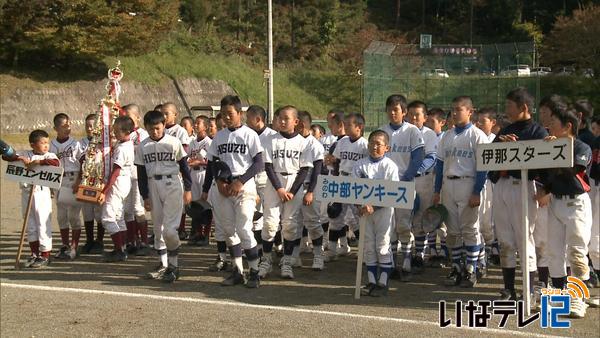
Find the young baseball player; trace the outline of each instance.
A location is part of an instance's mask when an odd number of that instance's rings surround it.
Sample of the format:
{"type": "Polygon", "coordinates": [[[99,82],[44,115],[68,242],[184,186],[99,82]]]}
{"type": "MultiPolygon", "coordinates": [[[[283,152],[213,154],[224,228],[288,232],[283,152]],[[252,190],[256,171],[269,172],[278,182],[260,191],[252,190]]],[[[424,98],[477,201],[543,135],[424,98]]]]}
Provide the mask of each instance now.
{"type": "Polygon", "coordinates": [[[209,118],[209,124],[207,128],[207,134],[209,138],[214,139],[215,136],[218,130],[217,127],[216,120],[214,117],[210,117],[212,118],[209,118]]]}
{"type": "Polygon", "coordinates": [[[436,133],[432,130],[424,125],[426,118],[427,107],[425,103],[421,101],[412,101],[408,106],[408,112],[407,121],[416,127],[421,133],[424,144],[424,158],[415,176],[415,182],[416,192],[419,197],[419,207],[413,212],[412,231],[414,236],[415,248],[415,254],[411,265],[416,273],[420,272],[424,265],[424,256],[425,242],[428,234],[423,231],[423,215],[425,210],[430,207],[433,194],[433,186],[434,182],[432,173],[435,165],[438,140],[436,133]]]}
{"type": "Polygon", "coordinates": [[[210,199],[215,207],[213,214],[216,222],[224,227],[231,253],[234,258],[235,268],[230,276],[221,283],[225,286],[230,286],[244,283],[243,271],[242,250],[244,250],[250,269],[246,286],[252,288],[258,287],[260,283],[258,267],[259,260],[257,244],[252,232],[252,225],[257,196],[254,176],[264,169],[263,152],[259,137],[253,130],[242,124],[242,109],[239,97],[228,95],[221,100],[221,112],[228,127],[218,131],[209,148],[208,167],[216,179],[214,184],[216,188],[210,189],[210,199]]]}
{"type": "Polygon", "coordinates": [[[271,137],[270,141],[265,144],[265,169],[268,179],[264,197],[264,222],[262,231],[263,245],[263,255],[259,268],[259,274],[262,279],[272,270],[272,244],[281,220],[284,249],[284,255],[282,260],[281,273],[282,278],[293,279],[293,256],[294,247],[300,245],[302,222],[300,222],[300,216],[303,198],[302,187],[309,170],[312,166],[312,161],[307,139],[295,132],[298,121],[298,112],[294,106],[286,106],[280,109],[279,120],[279,133],[271,137]]]}
{"type": "MultiPolygon", "coordinates": [[[[99,204],[93,203],[82,203],[82,211],[86,238],[86,242],[80,251],[84,254],[102,254],[103,248],[104,227],[102,224],[102,208],[99,204]],[[94,221],[96,221],[96,240],[94,240],[94,221]]],[[[81,150],[81,157],[79,160],[82,164],[91,139],[94,126],[96,119],[96,114],[89,114],[85,120],[85,128],[87,136],[83,138],[79,141],[81,150]]],[[[76,183],[77,187],[81,180],[81,170],[76,183]]]]}
{"type": "MultiPolygon", "coordinates": [[[[310,127],[312,122],[312,118],[309,112],[303,111],[299,111],[298,116],[299,122],[296,128],[297,132],[308,141],[306,149],[307,156],[312,163],[312,167],[307,175],[304,184],[304,195],[300,215],[302,220],[301,223],[304,229],[302,235],[304,236],[305,229],[312,243],[313,259],[312,269],[316,271],[322,270],[324,266],[323,237],[324,232],[321,223],[321,202],[314,199],[314,190],[316,186],[318,176],[322,171],[324,155],[324,148],[318,140],[311,133],[310,127]]],[[[299,258],[299,253],[296,246],[295,248],[294,256],[297,261],[299,258]]]]}
{"type": "Polygon", "coordinates": [[[195,122],[193,118],[189,116],[185,116],[181,119],[180,124],[180,125],[187,133],[188,137],[188,141],[190,144],[192,140],[196,138],[195,132],[194,129],[195,122]]]}
{"type": "MultiPolygon", "coordinates": [[[[202,196],[202,189],[206,173],[207,159],[208,149],[212,141],[207,135],[206,130],[208,123],[208,117],[204,116],[197,116],[194,125],[196,136],[191,142],[189,148],[188,164],[191,169],[192,183],[192,201],[199,201],[202,196]]],[[[192,226],[193,234],[189,237],[190,244],[196,244],[202,246],[208,245],[209,241],[212,218],[212,213],[209,211],[203,214],[204,217],[192,218],[192,226]]]]}
{"type": "MultiPolygon", "coordinates": [[[[49,264],[50,253],[52,249],[52,240],[51,217],[52,208],[50,188],[36,185],[32,191],[33,195],[27,227],[27,237],[31,251],[31,255],[24,267],[31,268],[42,268],[49,264]]],[[[14,154],[10,157],[2,156],[3,159],[9,161],[21,161],[29,168],[41,165],[60,166],[60,162],[56,155],[48,151],[49,149],[49,136],[44,130],[34,130],[29,135],[29,142],[32,150],[24,152],[22,155],[14,154]]],[[[25,217],[31,186],[28,184],[21,183],[22,203],[22,209],[23,217],[25,217]]]]}
{"type": "Polygon", "coordinates": [[[70,122],[70,118],[65,113],[59,113],[53,118],[54,128],[58,136],[50,142],[50,152],[55,154],[59,158],[64,169],[63,180],[57,195],[57,217],[61,236],[62,246],[55,256],[58,259],[76,259],[79,240],[81,233],[81,203],[76,200],[75,195],[78,188],[76,183],[81,167],[80,159],[82,155],[81,149],[78,141],[70,136],[71,129],[70,122]],[[72,234],[71,242],[69,242],[69,227],[71,228],[72,234]]]}
{"type": "MultiPolygon", "coordinates": [[[[165,117],[165,134],[175,137],[180,140],[180,141],[187,154],[188,150],[190,139],[188,134],[186,130],[178,124],[176,123],[178,114],[177,108],[175,104],[170,102],[162,104],[161,110],[165,117]]],[[[188,235],[187,231],[185,229],[185,220],[186,216],[184,212],[180,219],[180,225],[178,229],[178,234],[181,240],[187,239],[188,235]]]]}
{"type": "MultiPolygon", "coordinates": [[[[368,284],[361,289],[363,294],[375,297],[386,295],[388,288],[388,282],[393,266],[393,259],[390,244],[390,237],[392,230],[394,208],[388,207],[374,207],[370,205],[360,206],[359,213],[361,217],[366,217],[366,223],[364,237],[364,262],[367,268],[368,284]],[[378,267],[380,272],[378,277],[378,267]]],[[[358,161],[353,168],[353,177],[395,181],[399,181],[398,170],[394,162],[384,154],[389,150],[389,135],[380,129],[369,134],[368,146],[369,156],[358,161]]]]}
{"type": "MultiPolygon", "coordinates": [[[[366,139],[362,137],[365,123],[364,117],[360,114],[356,113],[349,113],[344,120],[344,129],[347,136],[340,139],[332,146],[333,150],[332,154],[335,159],[332,175],[350,176],[354,165],[361,159],[368,156],[368,143],[366,139]]],[[[329,215],[329,242],[327,255],[325,261],[328,262],[337,260],[339,254],[349,254],[351,250],[348,244],[347,231],[349,229],[353,231],[357,230],[358,220],[358,211],[354,205],[346,204],[341,204],[341,212],[337,215],[333,214],[329,215]],[[338,239],[340,242],[340,248],[337,247],[338,239]]]]}
{"type": "MultiPolygon", "coordinates": [[[[124,213],[127,230],[126,246],[128,254],[134,254],[138,256],[146,256],[150,254],[150,248],[148,242],[148,225],[145,214],[143,202],[138,186],[137,169],[133,168],[131,175],[131,190],[125,201],[124,209],[124,213]]],[[[130,135],[130,139],[133,143],[136,153],[140,143],[148,137],[147,131],[140,127],[142,123],[139,108],[136,104],[130,104],[123,107],[124,111],[134,121],[134,129],[130,135]]]]}
{"type": "MultiPolygon", "coordinates": [[[[487,271],[487,261],[488,259],[495,264],[499,265],[499,252],[498,243],[496,238],[492,220],[493,186],[492,182],[487,178],[481,193],[481,204],[479,210],[479,221],[480,229],[483,239],[479,260],[479,271],[481,276],[485,275],[487,271]]],[[[494,109],[490,107],[483,107],[474,114],[475,125],[487,136],[485,143],[492,143],[496,136],[492,131],[496,123],[496,113],[494,109]]]]}
{"type": "MultiPolygon", "coordinates": [[[[419,129],[415,126],[409,123],[404,122],[404,118],[407,113],[407,102],[405,97],[401,95],[390,95],[386,101],[386,110],[389,120],[388,124],[380,128],[387,133],[390,139],[390,150],[387,155],[398,167],[400,180],[409,182],[413,181],[423,163],[425,151],[423,136],[419,129]]],[[[411,271],[411,245],[412,235],[411,230],[412,214],[412,210],[402,209],[395,208],[394,212],[395,226],[395,230],[392,234],[392,250],[396,256],[397,242],[400,241],[403,259],[398,258],[396,262],[396,270],[393,277],[408,278],[411,271]]]]}
{"type": "MultiPolygon", "coordinates": [[[[540,174],[543,187],[538,190],[537,198],[540,205],[548,205],[548,233],[553,234],[547,238],[549,246],[554,249],[550,251],[550,276],[554,288],[562,289],[566,287],[567,274],[566,267],[566,261],[570,261],[571,275],[587,282],[590,276],[587,253],[590,239],[592,222],[592,208],[589,195],[590,187],[586,171],[591,161],[592,153],[590,148],[582,141],[576,138],[579,122],[574,110],[568,110],[558,109],[551,112],[550,135],[545,140],[553,140],[559,138],[570,138],[574,140],[573,152],[574,166],[570,168],[560,168],[543,170],[540,174]]],[[[570,317],[581,318],[585,316],[587,306],[581,298],[571,298],[570,311],[570,317]]]]}
{"type": "Polygon", "coordinates": [[[319,140],[324,136],[325,136],[325,129],[321,126],[317,124],[313,124],[310,128],[310,131],[313,137],[319,140]]]}
{"type": "MultiPolygon", "coordinates": [[[[273,136],[277,134],[274,130],[266,126],[266,111],[262,107],[255,105],[251,105],[246,112],[247,125],[259,135],[259,139],[264,149],[273,136]]],[[[265,171],[262,171],[255,176],[256,188],[259,199],[256,210],[259,214],[264,214],[264,193],[268,179],[265,171]]],[[[264,217],[261,217],[253,221],[253,233],[259,247],[259,251],[262,252],[262,230],[264,221],[264,217]]],[[[266,152],[263,152],[263,160],[266,160],[266,152]]],[[[260,264],[259,266],[259,276],[260,274],[260,264]]]]}
{"type": "Polygon", "coordinates": [[[439,204],[442,200],[449,213],[447,221],[447,243],[452,253],[452,270],[446,279],[445,284],[449,286],[460,284],[464,287],[474,287],[478,281],[476,272],[481,243],[481,237],[478,221],[478,211],[480,203],[480,194],[485,182],[487,172],[476,171],[477,145],[485,143],[486,135],[479,129],[473,126],[470,122],[473,111],[473,104],[469,96],[460,96],[453,99],[452,104],[452,116],[455,124],[454,128],[446,132],[438,146],[433,204],[439,204]],[[462,257],[463,245],[466,251],[466,267],[462,269],[462,257]]]}
{"type": "Polygon", "coordinates": [[[112,169],[98,201],[102,206],[102,221],[105,229],[111,237],[114,245],[113,251],[105,253],[105,261],[112,262],[123,261],[127,259],[127,255],[124,251],[127,231],[124,215],[124,208],[125,200],[130,193],[132,180],[131,173],[133,169],[135,152],[133,143],[130,139],[130,134],[134,128],[134,123],[132,119],[127,116],[120,116],[114,120],[112,128],[114,135],[118,142],[112,149],[111,158],[111,165],[112,169]]]}
{"type": "Polygon", "coordinates": [[[187,163],[187,155],[180,141],[174,137],[165,134],[165,117],[161,112],[149,111],[144,115],[144,125],[150,136],[142,141],[135,156],[135,163],[137,167],[139,189],[144,201],[144,207],[152,213],[154,240],[154,247],[160,258],[160,263],[155,270],[147,274],[147,278],[160,279],[166,282],[173,282],[179,278],[178,255],[180,241],[177,230],[184,205],[191,203],[191,177],[189,167],[187,163]]]}
{"type": "MultiPolygon", "coordinates": [[[[494,171],[489,173],[489,178],[494,184],[494,197],[493,220],[500,249],[500,258],[504,283],[504,288],[501,292],[501,299],[517,299],[515,287],[516,252],[523,253],[521,222],[522,205],[521,200],[521,177],[519,169],[510,171],[494,171]]],[[[528,140],[543,139],[548,135],[545,129],[531,118],[531,112],[535,99],[525,88],[517,88],[507,93],[505,108],[506,114],[511,123],[499,132],[494,142],[513,142],[519,140],[528,140]]],[[[536,268],[536,260],[533,233],[538,204],[530,200],[528,204],[529,232],[526,241],[528,247],[529,257],[520,256],[521,265],[528,264],[531,275],[531,280],[534,280],[536,268]]],[[[528,196],[535,196],[535,186],[533,180],[537,174],[537,170],[529,170],[528,178],[528,196]]]]}

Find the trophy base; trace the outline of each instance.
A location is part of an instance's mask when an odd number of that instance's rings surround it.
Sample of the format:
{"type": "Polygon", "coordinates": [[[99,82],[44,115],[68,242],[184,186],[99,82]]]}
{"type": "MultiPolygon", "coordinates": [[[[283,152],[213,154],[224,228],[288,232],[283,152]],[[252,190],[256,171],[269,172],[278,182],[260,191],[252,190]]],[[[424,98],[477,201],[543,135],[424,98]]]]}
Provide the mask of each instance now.
{"type": "Polygon", "coordinates": [[[98,203],[98,200],[102,191],[102,189],[93,187],[85,186],[80,185],[77,192],[76,197],[76,199],[83,202],[98,203]]]}

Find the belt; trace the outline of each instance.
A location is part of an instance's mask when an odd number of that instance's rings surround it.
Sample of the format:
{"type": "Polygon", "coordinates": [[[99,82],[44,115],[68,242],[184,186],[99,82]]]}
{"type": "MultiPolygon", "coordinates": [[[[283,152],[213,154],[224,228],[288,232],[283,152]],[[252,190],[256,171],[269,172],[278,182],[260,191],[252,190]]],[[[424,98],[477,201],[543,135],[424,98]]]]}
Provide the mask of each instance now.
{"type": "Polygon", "coordinates": [[[471,176],[459,176],[449,175],[451,176],[446,176],[447,179],[452,180],[464,179],[469,178],[474,178],[471,176]]]}
{"type": "Polygon", "coordinates": [[[340,171],[340,175],[343,176],[350,176],[351,174],[347,172],[343,171],[340,171]]]}
{"type": "Polygon", "coordinates": [[[578,197],[580,195],[578,194],[571,194],[561,195],[553,194],[553,198],[554,197],[558,199],[574,199],[578,197]]]}
{"type": "Polygon", "coordinates": [[[154,175],[149,177],[152,178],[156,180],[160,180],[164,178],[169,179],[175,176],[175,175],[170,174],[168,175],[154,175]]]}
{"type": "Polygon", "coordinates": [[[415,177],[420,177],[429,175],[431,172],[432,171],[420,174],[415,175],[415,177]]]}
{"type": "Polygon", "coordinates": [[[283,176],[288,176],[296,174],[294,173],[289,173],[279,172],[278,174],[282,175],[283,176]]]}

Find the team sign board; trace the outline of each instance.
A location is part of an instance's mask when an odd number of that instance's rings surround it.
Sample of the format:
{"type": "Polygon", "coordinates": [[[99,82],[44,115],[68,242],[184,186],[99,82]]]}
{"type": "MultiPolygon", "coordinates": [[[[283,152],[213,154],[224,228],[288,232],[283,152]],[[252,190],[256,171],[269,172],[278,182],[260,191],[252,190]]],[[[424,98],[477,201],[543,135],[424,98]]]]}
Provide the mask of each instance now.
{"type": "Polygon", "coordinates": [[[15,161],[7,164],[5,173],[5,177],[10,180],[34,185],[45,186],[54,189],[59,189],[61,185],[63,172],[65,170],[61,167],[51,166],[35,166],[31,168],[27,168],[21,161],[15,161]]]}
{"type": "Polygon", "coordinates": [[[366,205],[407,209],[412,209],[414,204],[415,194],[415,186],[414,182],[403,182],[383,180],[375,180],[342,176],[319,175],[314,193],[317,200],[329,202],[338,202],[347,204],[366,205]]]}
{"type": "Polygon", "coordinates": [[[510,142],[498,142],[478,145],[477,152],[477,170],[481,171],[498,170],[511,170],[534,169],[572,167],[573,163],[573,140],[570,138],[561,138],[552,141],[538,140],[510,142]]]}

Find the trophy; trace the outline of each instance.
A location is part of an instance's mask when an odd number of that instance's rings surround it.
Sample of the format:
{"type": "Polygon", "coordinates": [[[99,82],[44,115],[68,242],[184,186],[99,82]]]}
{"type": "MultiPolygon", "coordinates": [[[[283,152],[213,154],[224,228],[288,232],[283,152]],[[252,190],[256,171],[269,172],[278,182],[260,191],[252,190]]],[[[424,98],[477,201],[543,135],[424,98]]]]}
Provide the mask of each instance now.
{"type": "Polygon", "coordinates": [[[119,82],[122,78],[123,74],[120,68],[120,61],[118,61],[116,67],[109,69],[108,74],[109,80],[106,87],[108,93],[100,102],[95,121],[90,142],[85,154],[85,158],[82,168],[81,182],[77,191],[76,198],[80,201],[98,203],[98,199],[103,189],[111,169],[111,151],[112,125],[115,118],[124,113],[119,103],[119,96],[121,92],[121,87],[119,82]]]}

